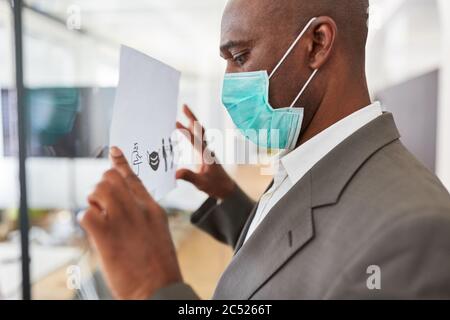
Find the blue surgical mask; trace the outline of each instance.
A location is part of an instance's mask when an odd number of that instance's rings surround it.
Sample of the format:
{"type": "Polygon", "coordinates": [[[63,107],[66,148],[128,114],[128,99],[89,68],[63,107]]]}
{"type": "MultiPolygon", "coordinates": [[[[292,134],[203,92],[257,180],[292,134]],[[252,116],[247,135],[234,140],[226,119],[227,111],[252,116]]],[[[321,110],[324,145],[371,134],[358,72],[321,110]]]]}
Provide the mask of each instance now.
{"type": "Polygon", "coordinates": [[[234,123],[247,139],[262,147],[270,149],[283,149],[294,150],[300,135],[303,120],[304,108],[294,108],[294,106],[300,98],[316,74],[318,70],[314,71],[289,108],[274,109],[269,102],[269,84],[270,80],[292,51],[316,18],[312,18],[308,23],[269,76],[267,71],[263,71],[225,74],[222,95],[222,102],[229,113],[234,123]]]}

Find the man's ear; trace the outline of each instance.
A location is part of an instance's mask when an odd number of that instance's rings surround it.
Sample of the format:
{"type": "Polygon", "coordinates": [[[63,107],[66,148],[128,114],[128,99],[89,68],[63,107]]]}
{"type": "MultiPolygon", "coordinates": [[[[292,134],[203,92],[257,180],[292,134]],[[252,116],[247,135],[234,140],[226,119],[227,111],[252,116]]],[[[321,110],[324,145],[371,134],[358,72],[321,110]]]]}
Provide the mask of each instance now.
{"type": "Polygon", "coordinates": [[[311,34],[312,40],[310,49],[309,62],[309,66],[313,69],[320,69],[329,59],[333,50],[337,33],[338,32],[336,23],[332,18],[324,16],[316,19],[313,24],[312,35],[311,34]]]}

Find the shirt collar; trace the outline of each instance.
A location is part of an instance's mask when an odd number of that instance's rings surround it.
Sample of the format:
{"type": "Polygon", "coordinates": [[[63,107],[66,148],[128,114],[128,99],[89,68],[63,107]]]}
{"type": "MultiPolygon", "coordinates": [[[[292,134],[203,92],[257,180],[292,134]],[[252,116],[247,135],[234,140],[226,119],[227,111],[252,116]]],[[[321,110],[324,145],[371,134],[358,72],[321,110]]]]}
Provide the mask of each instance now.
{"type": "Polygon", "coordinates": [[[346,139],[370,122],[383,114],[382,107],[379,102],[376,102],[350,115],[331,126],[302,145],[291,152],[284,152],[280,154],[280,164],[284,169],[293,184],[297,183],[304,175],[314,167],[317,162],[318,162],[346,139]]]}

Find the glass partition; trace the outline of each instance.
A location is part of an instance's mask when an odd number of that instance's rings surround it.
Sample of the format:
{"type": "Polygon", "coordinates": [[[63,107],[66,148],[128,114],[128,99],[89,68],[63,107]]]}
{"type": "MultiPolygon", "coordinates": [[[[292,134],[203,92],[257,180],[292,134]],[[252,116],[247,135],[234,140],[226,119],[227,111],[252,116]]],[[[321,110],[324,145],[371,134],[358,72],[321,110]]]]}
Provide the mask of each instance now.
{"type": "MultiPolygon", "coordinates": [[[[108,158],[109,130],[117,82],[120,45],[125,44],[172,65],[183,73],[180,102],[188,102],[206,125],[219,128],[227,125],[219,97],[223,67],[218,51],[221,14],[226,1],[116,1],[94,0],[75,1],[27,0],[24,4],[23,17],[27,131],[27,156],[28,184],[31,227],[29,233],[31,243],[33,286],[33,299],[107,299],[111,297],[98,271],[95,256],[76,220],[76,215],[86,207],[86,197],[109,166],[108,158]]],[[[192,229],[189,225],[189,213],[199,205],[205,197],[186,184],[180,184],[179,188],[162,201],[170,216],[171,229],[178,248],[183,251],[184,239],[191,236],[192,229]]],[[[3,88],[2,99],[9,110],[15,111],[13,90],[3,88]]],[[[211,276],[215,280],[199,287],[206,297],[210,296],[222,267],[211,276]]],[[[8,156],[16,152],[15,145],[5,145],[4,152],[8,156]]],[[[13,118],[4,120],[6,132],[10,132],[13,118]]],[[[193,284],[204,282],[204,276],[194,274],[193,284]]],[[[187,277],[195,269],[190,266],[183,269],[187,277]]],[[[227,262],[229,254],[228,250],[222,254],[227,262]]]]}
{"type": "Polygon", "coordinates": [[[17,148],[18,144],[17,127],[17,115],[15,105],[15,85],[13,60],[14,62],[13,37],[13,15],[9,2],[0,1],[0,86],[1,90],[0,101],[0,299],[18,299],[22,297],[21,285],[22,281],[21,266],[21,257],[18,212],[19,203],[18,170],[18,158],[17,148]],[[7,99],[3,92],[9,92],[11,96],[7,99]]]}

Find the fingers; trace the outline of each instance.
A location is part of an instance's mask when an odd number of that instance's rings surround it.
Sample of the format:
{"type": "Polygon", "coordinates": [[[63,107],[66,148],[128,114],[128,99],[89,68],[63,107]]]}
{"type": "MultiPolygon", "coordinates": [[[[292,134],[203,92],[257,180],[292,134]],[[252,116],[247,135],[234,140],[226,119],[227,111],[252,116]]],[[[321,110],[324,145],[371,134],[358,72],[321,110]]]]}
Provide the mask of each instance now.
{"type": "Polygon", "coordinates": [[[181,169],[176,172],[176,179],[179,180],[183,180],[189,182],[199,188],[199,187],[201,183],[201,179],[199,175],[192,171],[187,169],[181,169]]]}
{"type": "Polygon", "coordinates": [[[125,179],[117,169],[113,168],[113,169],[108,170],[104,173],[102,177],[102,181],[104,181],[111,185],[111,187],[115,189],[120,192],[126,191],[126,183],[125,179]]]}
{"type": "Polygon", "coordinates": [[[198,122],[197,118],[196,117],[193,112],[192,112],[188,106],[189,105],[184,104],[183,107],[183,111],[184,113],[190,121],[194,122],[198,122]]]}
{"type": "Polygon", "coordinates": [[[127,187],[126,181],[116,169],[111,169],[104,173],[101,181],[97,185],[93,193],[89,195],[88,200],[91,206],[95,206],[102,211],[106,211],[108,215],[115,216],[124,208],[131,197],[131,195],[127,187]]]}
{"type": "Polygon", "coordinates": [[[176,128],[181,131],[184,135],[189,134],[190,137],[190,130],[186,127],[180,122],[177,121],[176,124],[176,128]]]}
{"type": "Polygon", "coordinates": [[[195,135],[191,130],[187,128],[183,125],[181,123],[177,122],[176,126],[183,135],[188,139],[195,150],[201,153],[202,153],[205,148],[207,148],[207,143],[201,138],[195,135]]]}
{"type": "Polygon", "coordinates": [[[196,117],[187,105],[184,105],[183,109],[184,113],[190,121],[189,127],[184,126],[181,122],[177,122],[176,125],[177,129],[188,139],[196,151],[202,154],[205,149],[207,148],[207,144],[205,134],[205,130],[203,126],[199,123],[196,117]]]}
{"type": "Polygon", "coordinates": [[[194,114],[186,104],[184,104],[183,109],[184,114],[185,114],[189,121],[189,125],[190,129],[189,130],[193,135],[197,136],[201,135],[201,139],[204,140],[205,133],[205,129],[204,128],[200,123],[197,118],[194,114]]]}
{"type": "Polygon", "coordinates": [[[122,206],[122,202],[118,200],[119,192],[114,192],[112,186],[106,181],[102,181],[98,183],[94,191],[88,197],[88,202],[90,206],[98,208],[101,212],[107,212],[108,215],[112,216],[116,216],[121,212],[122,206]]]}
{"type": "Polygon", "coordinates": [[[80,224],[92,237],[96,237],[105,230],[106,224],[106,216],[98,207],[94,206],[90,206],[87,210],[79,214],[78,219],[80,224]]]}

